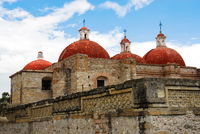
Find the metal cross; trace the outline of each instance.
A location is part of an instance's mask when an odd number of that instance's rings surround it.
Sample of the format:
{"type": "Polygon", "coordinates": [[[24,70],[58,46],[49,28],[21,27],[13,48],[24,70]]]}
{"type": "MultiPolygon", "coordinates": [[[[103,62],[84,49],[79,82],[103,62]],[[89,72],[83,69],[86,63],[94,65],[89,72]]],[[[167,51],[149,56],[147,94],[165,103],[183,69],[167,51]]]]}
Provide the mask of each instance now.
{"type": "Polygon", "coordinates": [[[161,20],[159,25],[160,27],[160,33],[162,33],[162,25],[161,20]]]}
{"type": "Polygon", "coordinates": [[[85,27],[85,19],[83,19],[83,27],[85,27]]]}
{"type": "Polygon", "coordinates": [[[126,34],[127,30],[125,28],[123,32],[124,32],[124,37],[126,37],[126,34]]]}

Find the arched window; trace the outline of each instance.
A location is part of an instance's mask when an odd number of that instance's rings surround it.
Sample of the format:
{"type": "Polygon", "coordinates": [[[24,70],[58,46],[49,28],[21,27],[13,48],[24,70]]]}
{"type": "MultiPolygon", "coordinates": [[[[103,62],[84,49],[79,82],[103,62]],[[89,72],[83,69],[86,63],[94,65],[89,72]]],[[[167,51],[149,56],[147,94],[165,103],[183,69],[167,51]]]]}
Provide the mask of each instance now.
{"type": "Polygon", "coordinates": [[[97,87],[101,87],[106,86],[107,82],[106,84],[107,80],[107,77],[101,76],[97,78],[97,87]]]}
{"type": "Polygon", "coordinates": [[[44,77],[42,80],[42,90],[51,90],[51,86],[52,78],[50,77],[44,77]]]}
{"type": "Polygon", "coordinates": [[[128,51],[128,46],[126,46],[126,50],[124,51],[128,51]]]}

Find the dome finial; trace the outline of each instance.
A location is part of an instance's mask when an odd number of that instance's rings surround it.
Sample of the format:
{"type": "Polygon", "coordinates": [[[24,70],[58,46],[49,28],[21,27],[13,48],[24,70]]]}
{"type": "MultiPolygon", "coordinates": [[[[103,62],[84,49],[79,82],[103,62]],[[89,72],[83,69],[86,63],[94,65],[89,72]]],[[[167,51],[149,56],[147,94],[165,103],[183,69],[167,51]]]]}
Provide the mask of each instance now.
{"type": "Polygon", "coordinates": [[[162,25],[161,20],[159,24],[160,29],[160,33],[162,33],[162,25]]]}
{"type": "Polygon", "coordinates": [[[83,19],[83,27],[85,27],[85,19],[83,19]]]}
{"type": "Polygon", "coordinates": [[[126,36],[127,30],[125,28],[123,32],[124,32],[124,38],[126,38],[126,36]]]}
{"type": "Polygon", "coordinates": [[[43,53],[44,52],[40,51],[38,53],[37,59],[43,59],[43,53]]]}

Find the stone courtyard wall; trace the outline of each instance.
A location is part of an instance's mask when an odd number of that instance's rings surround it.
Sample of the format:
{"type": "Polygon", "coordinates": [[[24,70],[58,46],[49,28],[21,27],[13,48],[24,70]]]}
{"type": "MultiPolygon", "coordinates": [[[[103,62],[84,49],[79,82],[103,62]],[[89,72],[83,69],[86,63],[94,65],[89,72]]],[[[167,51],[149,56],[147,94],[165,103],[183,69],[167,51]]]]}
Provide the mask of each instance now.
{"type": "Polygon", "coordinates": [[[0,124],[0,133],[3,134],[48,134],[66,134],[67,131],[67,134],[91,134],[95,133],[95,130],[93,124],[93,120],[89,119],[64,119],[62,120],[44,121],[38,122],[20,123],[16,123],[0,124]]]}
{"type": "Polygon", "coordinates": [[[159,134],[163,133],[168,134],[200,134],[200,115],[194,115],[194,113],[190,111],[189,111],[184,115],[180,115],[172,116],[166,115],[168,116],[150,116],[149,119],[150,123],[151,121],[151,126],[150,133],[155,134],[159,134]]]}
{"type": "Polygon", "coordinates": [[[200,81],[188,79],[177,79],[155,78],[144,78],[142,79],[131,80],[121,84],[115,85],[94,89],[89,91],[81,92],[69,95],[58,97],[54,99],[48,99],[33,103],[15,106],[8,106],[1,111],[1,116],[7,117],[9,123],[0,123],[0,134],[47,134],[45,133],[54,134],[80,134],[78,133],[87,134],[200,134],[200,81]]]}
{"type": "Polygon", "coordinates": [[[200,134],[200,116],[194,115],[193,112],[188,112],[183,115],[171,115],[163,116],[165,115],[143,116],[104,116],[99,118],[94,116],[90,118],[87,117],[83,118],[78,117],[61,119],[57,120],[45,120],[30,122],[0,123],[0,133],[3,134],[60,134],[115,134],[200,134]]]}

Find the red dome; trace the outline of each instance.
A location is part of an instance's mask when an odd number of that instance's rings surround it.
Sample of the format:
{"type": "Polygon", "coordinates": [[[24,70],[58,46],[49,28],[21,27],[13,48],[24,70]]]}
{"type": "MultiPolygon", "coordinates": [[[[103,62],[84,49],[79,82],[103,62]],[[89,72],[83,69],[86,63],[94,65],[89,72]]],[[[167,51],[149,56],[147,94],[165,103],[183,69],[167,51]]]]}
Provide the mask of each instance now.
{"type": "Polygon", "coordinates": [[[163,37],[166,36],[162,33],[160,33],[156,36],[159,37],[163,37]]]}
{"type": "Polygon", "coordinates": [[[82,27],[79,31],[84,30],[90,30],[86,27],[82,27]]]}
{"type": "Polygon", "coordinates": [[[121,44],[124,43],[132,43],[125,37],[121,40],[121,44]]]}
{"type": "Polygon", "coordinates": [[[48,61],[42,59],[38,59],[36,60],[35,60],[27,64],[23,69],[24,70],[43,70],[51,65],[52,65],[52,63],[48,61]]]}
{"type": "Polygon", "coordinates": [[[122,52],[112,57],[111,59],[116,59],[116,60],[128,58],[134,58],[135,59],[137,63],[145,63],[144,59],[141,57],[135,54],[133,54],[129,52],[122,52]]]}
{"type": "Polygon", "coordinates": [[[164,64],[173,63],[177,64],[181,66],[185,66],[185,63],[183,59],[180,54],[173,49],[165,47],[158,47],[156,48],[151,50],[147,53],[145,54],[143,58],[146,62],[146,63],[151,64],[164,64]]]}
{"type": "Polygon", "coordinates": [[[110,57],[106,50],[97,43],[96,42],[85,39],[81,40],[80,40],[73,43],[66,47],[62,52],[60,56],[58,61],[60,61],[70,56],[78,53],[83,54],[85,54],[92,58],[102,58],[109,59],[110,57]]]}

